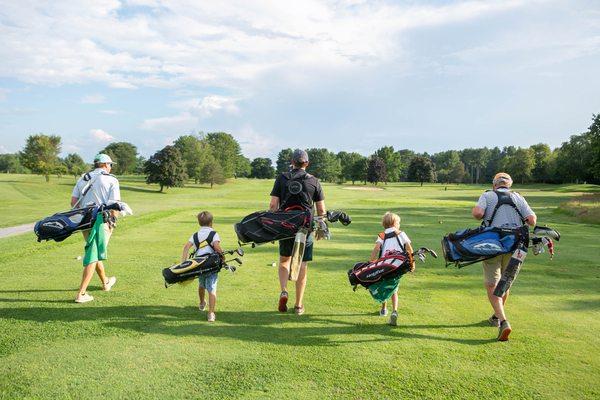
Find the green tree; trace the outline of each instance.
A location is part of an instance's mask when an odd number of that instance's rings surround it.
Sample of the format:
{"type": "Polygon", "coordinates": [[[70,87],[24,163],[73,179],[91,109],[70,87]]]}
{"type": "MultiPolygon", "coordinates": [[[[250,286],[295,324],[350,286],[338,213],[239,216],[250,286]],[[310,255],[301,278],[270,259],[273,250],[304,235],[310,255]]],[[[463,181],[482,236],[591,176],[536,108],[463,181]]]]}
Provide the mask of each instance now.
{"type": "Polygon", "coordinates": [[[242,155],[239,155],[236,164],[235,178],[242,178],[249,177],[251,173],[251,164],[250,160],[246,157],[242,155]]]}
{"type": "Polygon", "coordinates": [[[533,152],[531,149],[517,148],[516,151],[505,159],[505,171],[510,174],[514,181],[517,181],[523,183],[530,181],[535,163],[533,152]]]}
{"type": "Polygon", "coordinates": [[[502,170],[502,166],[503,152],[497,147],[495,147],[490,150],[490,154],[487,162],[483,172],[483,182],[491,182],[495,174],[502,170]]]}
{"type": "Polygon", "coordinates": [[[365,156],[361,156],[361,158],[356,160],[350,167],[350,173],[349,178],[353,184],[357,181],[362,181],[366,184],[367,180],[368,160],[365,156]]]}
{"type": "Polygon", "coordinates": [[[276,163],[276,171],[278,174],[283,173],[289,171],[292,158],[293,154],[293,150],[290,148],[281,150],[278,154],[278,157],[276,163]]]}
{"type": "Polygon", "coordinates": [[[400,181],[408,181],[408,168],[412,160],[416,155],[414,151],[406,149],[401,149],[403,150],[396,151],[400,158],[400,181]]]}
{"type": "Polygon", "coordinates": [[[202,137],[194,135],[184,135],[179,137],[175,140],[173,145],[178,149],[182,157],[185,166],[187,177],[193,179],[197,184],[199,181],[201,172],[206,162],[212,155],[212,147],[202,137]]]}
{"type": "Polygon", "coordinates": [[[30,172],[21,164],[18,154],[0,154],[0,173],[26,173],[30,172]]]}
{"type": "Polygon", "coordinates": [[[355,152],[350,153],[342,151],[336,155],[340,162],[341,171],[339,177],[342,182],[350,181],[354,184],[356,180],[360,181],[364,179],[366,168],[366,158],[360,154],[355,152]],[[355,167],[361,172],[356,173],[355,167]],[[356,164],[361,162],[361,165],[356,164]]]}
{"type": "Polygon", "coordinates": [[[101,152],[102,153],[108,154],[115,163],[113,167],[112,173],[119,175],[127,174],[131,174],[135,172],[137,161],[137,147],[131,143],[125,142],[114,142],[105,147],[101,152]]]}
{"type": "Polygon", "coordinates": [[[540,182],[544,183],[550,180],[551,176],[549,175],[549,171],[552,155],[552,151],[548,145],[543,143],[537,144],[529,147],[533,156],[534,162],[534,166],[531,172],[531,175],[534,182],[540,182]]]}
{"type": "Polygon", "coordinates": [[[136,160],[136,166],[134,172],[135,174],[139,175],[143,175],[144,173],[144,168],[146,161],[145,157],[141,156],[138,156],[136,160]]]}
{"type": "Polygon", "coordinates": [[[328,182],[336,182],[341,172],[341,167],[339,159],[337,158],[335,154],[323,148],[307,149],[310,163],[307,171],[322,180],[328,182]]]}
{"type": "Polygon", "coordinates": [[[433,163],[429,157],[423,156],[415,156],[412,160],[409,166],[408,171],[408,177],[410,181],[416,182],[420,182],[422,187],[424,182],[433,182],[435,179],[435,168],[433,163]]]}
{"type": "Polygon", "coordinates": [[[55,170],[59,161],[58,155],[61,148],[61,140],[60,136],[39,134],[37,135],[31,135],[27,138],[25,148],[19,153],[19,157],[23,165],[34,173],[44,175],[46,182],[49,182],[50,176],[55,170]]]}
{"type": "Polygon", "coordinates": [[[366,176],[367,181],[376,185],[380,182],[386,182],[388,178],[387,179],[387,174],[386,165],[384,160],[374,155],[370,157],[368,162],[366,176]]]}
{"type": "Polygon", "coordinates": [[[90,167],[89,165],[85,163],[83,159],[76,153],[71,153],[64,158],[63,162],[67,169],[66,173],[75,176],[79,176],[86,172],[90,167]]]}
{"type": "Polygon", "coordinates": [[[387,182],[396,182],[400,180],[402,165],[401,157],[399,153],[394,151],[394,148],[391,146],[385,146],[375,151],[375,155],[383,160],[386,165],[387,177],[387,182]]]}
{"type": "Polygon", "coordinates": [[[464,165],[460,159],[460,153],[454,150],[450,150],[434,154],[432,157],[437,173],[437,181],[443,183],[451,183],[449,182],[457,183],[462,182],[465,176],[465,170],[464,165]]]}
{"type": "Polygon", "coordinates": [[[144,170],[147,175],[146,180],[147,184],[157,183],[160,187],[160,192],[163,192],[163,187],[182,187],[187,179],[184,162],[178,149],[174,146],[168,145],[150,157],[146,163],[144,170]]]}
{"type": "Polygon", "coordinates": [[[214,184],[221,184],[225,183],[226,179],[222,168],[219,162],[215,157],[211,155],[205,162],[200,173],[200,183],[210,183],[210,187],[213,188],[214,184]]]}
{"type": "Polygon", "coordinates": [[[274,178],[275,174],[275,169],[272,165],[271,159],[267,158],[255,158],[251,164],[251,177],[261,179],[270,179],[274,178]]]}
{"type": "Polygon", "coordinates": [[[590,158],[591,162],[589,170],[589,175],[592,183],[600,184],[600,114],[596,114],[598,115],[593,115],[593,123],[589,128],[588,135],[590,143],[590,158]]]}
{"type": "Polygon", "coordinates": [[[238,158],[241,154],[241,149],[239,144],[232,135],[224,132],[216,132],[214,133],[210,133],[206,135],[206,139],[212,148],[212,152],[214,156],[219,163],[222,169],[225,178],[234,177],[238,158]]]}

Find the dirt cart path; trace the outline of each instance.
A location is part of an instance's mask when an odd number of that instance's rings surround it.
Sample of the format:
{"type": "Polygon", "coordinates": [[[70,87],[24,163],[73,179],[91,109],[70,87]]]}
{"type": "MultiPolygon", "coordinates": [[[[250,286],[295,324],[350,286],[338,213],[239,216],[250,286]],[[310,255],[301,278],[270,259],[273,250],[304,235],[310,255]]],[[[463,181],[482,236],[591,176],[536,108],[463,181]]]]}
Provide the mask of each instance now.
{"type": "Polygon", "coordinates": [[[27,224],[4,228],[0,228],[0,239],[3,238],[15,235],[17,235],[33,231],[33,226],[34,228],[35,223],[31,223],[27,224]]]}

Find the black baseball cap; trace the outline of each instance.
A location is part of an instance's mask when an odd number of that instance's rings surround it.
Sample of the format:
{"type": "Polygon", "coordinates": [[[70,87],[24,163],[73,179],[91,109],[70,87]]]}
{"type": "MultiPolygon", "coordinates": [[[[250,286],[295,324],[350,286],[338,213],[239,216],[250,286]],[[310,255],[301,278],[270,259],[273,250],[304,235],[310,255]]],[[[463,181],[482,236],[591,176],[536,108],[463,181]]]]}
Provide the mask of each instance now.
{"type": "Polygon", "coordinates": [[[309,162],[309,158],[307,152],[301,149],[297,149],[293,151],[292,161],[295,163],[305,163],[309,162]]]}

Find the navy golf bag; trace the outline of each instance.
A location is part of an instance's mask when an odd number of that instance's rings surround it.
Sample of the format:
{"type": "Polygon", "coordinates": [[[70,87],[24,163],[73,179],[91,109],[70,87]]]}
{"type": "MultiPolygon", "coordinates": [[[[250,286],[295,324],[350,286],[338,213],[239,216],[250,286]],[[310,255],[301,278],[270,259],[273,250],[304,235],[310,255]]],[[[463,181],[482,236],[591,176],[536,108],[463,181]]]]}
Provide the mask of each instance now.
{"type": "Polygon", "coordinates": [[[383,280],[394,278],[398,277],[410,271],[411,264],[409,258],[405,253],[398,251],[394,251],[372,262],[357,263],[353,268],[348,271],[348,277],[349,281],[352,286],[361,285],[366,288],[383,280]]]}
{"type": "Polygon", "coordinates": [[[209,274],[218,272],[222,269],[224,264],[220,255],[216,253],[212,253],[204,256],[195,257],[178,264],[162,270],[162,274],[165,281],[165,287],[174,284],[194,279],[203,274],[209,274]]]}
{"type": "Polygon", "coordinates": [[[114,203],[107,206],[103,205],[99,206],[93,205],[75,209],[68,211],[54,214],[39,221],[35,224],[34,229],[38,242],[52,240],[59,242],[64,240],[77,231],[91,229],[96,220],[97,216],[100,215],[107,221],[110,216],[104,215],[106,211],[113,210],[121,210],[120,203],[114,203]]]}
{"type": "Polygon", "coordinates": [[[311,225],[311,212],[307,210],[288,210],[286,211],[263,211],[253,213],[247,216],[240,222],[234,225],[234,228],[240,244],[250,243],[259,244],[293,238],[296,233],[302,228],[309,228],[311,225]]]}
{"type": "Polygon", "coordinates": [[[447,265],[453,263],[460,268],[477,262],[489,259],[500,255],[514,252],[521,243],[529,244],[529,231],[527,226],[511,229],[512,228],[482,227],[473,229],[467,229],[451,233],[443,237],[442,242],[442,249],[447,265]]]}

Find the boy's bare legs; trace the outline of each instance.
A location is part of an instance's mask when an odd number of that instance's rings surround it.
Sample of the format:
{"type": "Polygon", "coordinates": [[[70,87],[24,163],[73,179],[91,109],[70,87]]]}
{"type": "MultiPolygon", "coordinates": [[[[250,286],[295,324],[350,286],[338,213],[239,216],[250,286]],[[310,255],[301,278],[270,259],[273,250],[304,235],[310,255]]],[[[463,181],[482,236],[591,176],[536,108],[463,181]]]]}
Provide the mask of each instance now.
{"type": "Polygon", "coordinates": [[[396,291],[392,296],[392,300],[393,312],[397,312],[398,308],[398,294],[396,291]]]}
{"type": "Polygon", "coordinates": [[[97,264],[97,262],[96,262],[86,265],[83,270],[81,283],[79,289],[77,297],[81,296],[85,293],[90,282],[97,264]]]}
{"type": "Polygon", "coordinates": [[[105,270],[102,261],[98,261],[95,268],[96,272],[100,279],[102,284],[105,285],[108,281],[105,274],[105,270]]]}
{"type": "Polygon", "coordinates": [[[199,286],[198,290],[199,298],[199,307],[202,311],[203,310],[203,306],[205,306],[205,288],[200,286],[199,286]]]}
{"type": "Polygon", "coordinates": [[[503,305],[505,300],[501,297],[495,296],[493,293],[496,287],[496,283],[487,283],[485,284],[489,302],[494,310],[495,316],[501,321],[506,320],[506,316],[504,311],[504,307],[503,305]]]}
{"type": "Polygon", "coordinates": [[[296,300],[295,307],[303,307],[303,298],[307,280],[307,269],[308,265],[307,262],[302,262],[296,283],[296,300]]]}
{"type": "Polygon", "coordinates": [[[210,292],[208,293],[209,303],[209,313],[213,313],[215,312],[216,302],[216,292],[212,293],[210,292]]]}

